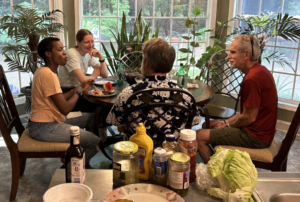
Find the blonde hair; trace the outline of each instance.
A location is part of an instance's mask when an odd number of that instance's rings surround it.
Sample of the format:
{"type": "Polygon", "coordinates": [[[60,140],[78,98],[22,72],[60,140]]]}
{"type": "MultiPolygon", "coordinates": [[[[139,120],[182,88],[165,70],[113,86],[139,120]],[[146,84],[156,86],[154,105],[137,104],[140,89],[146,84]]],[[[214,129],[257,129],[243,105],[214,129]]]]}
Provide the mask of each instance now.
{"type": "Polygon", "coordinates": [[[239,52],[244,53],[245,51],[249,51],[250,55],[250,59],[251,61],[255,61],[259,58],[261,53],[260,51],[260,47],[259,40],[254,36],[242,35],[238,35],[234,37],[237,40],[239,40],[239,44],[238,44],[237,48],[239,52]],[[251,40],[251,36],[253,41],[253,45],[252,47],[251,40]],[[253,50],[252,49],[253,46],[253,50]],[[252,54],[253,51],[253,55],[252,54]]]}
{"type": "Polygon", "coordinates": [[[167,73],[171,71],[176,56],[174,47],[170,45],[164,40],[160,38],[152,38],[144,43],[143,46],[142,50],[143,54],[143,61],[144,59],[149,61],[150,67],[154,74],[155,73],[167,73]]]}

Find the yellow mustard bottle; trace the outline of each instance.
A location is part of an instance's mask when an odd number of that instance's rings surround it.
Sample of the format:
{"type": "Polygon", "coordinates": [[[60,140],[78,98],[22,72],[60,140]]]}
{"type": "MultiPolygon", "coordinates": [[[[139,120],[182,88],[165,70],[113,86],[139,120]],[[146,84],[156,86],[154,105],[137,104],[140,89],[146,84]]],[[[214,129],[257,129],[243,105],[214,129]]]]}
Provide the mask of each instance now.
{"type": "Polygon", "coordinates": [[[139,124],[136,129],[136,134],[132,135],[129,140],[130,141],[136,143],[138,146],[139,166],[139,179],[144,180],[149,180],[150,176],[151,163],[152,159],[153,147],[153,141],[146,133],[146,129],[143,124],[144,123],[139,123],[139,124]]]}

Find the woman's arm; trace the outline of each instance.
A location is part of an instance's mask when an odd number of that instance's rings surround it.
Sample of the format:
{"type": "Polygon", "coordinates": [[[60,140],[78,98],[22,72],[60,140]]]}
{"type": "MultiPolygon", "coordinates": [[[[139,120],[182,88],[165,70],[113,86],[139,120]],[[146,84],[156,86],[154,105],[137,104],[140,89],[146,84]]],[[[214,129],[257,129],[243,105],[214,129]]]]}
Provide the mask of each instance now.
{"type": "Polygon", "coordinates": [[[100,62],[101,61],[103,61],[105,59],[103,55],[96,49],[94,49],[90,54],[91,57],[98,57],[100,64],[97,64],[93,66],[94,70],[91,76],[95,78],[97,78],[99,75],[104,78],[107,78],[108,74],[107,66],[105,62],[100,62]]]}

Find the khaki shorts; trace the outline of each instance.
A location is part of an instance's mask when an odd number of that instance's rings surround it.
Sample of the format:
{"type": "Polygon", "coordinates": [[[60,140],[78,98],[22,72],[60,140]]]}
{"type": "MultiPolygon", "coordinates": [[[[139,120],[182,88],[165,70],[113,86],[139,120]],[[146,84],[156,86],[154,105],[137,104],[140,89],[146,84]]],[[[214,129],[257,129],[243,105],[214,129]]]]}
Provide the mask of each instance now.
{"type": "Polygon", "coordinates": [[[216,129],[212,129],[210,130],[209,143],[215,146],[216,145],[227,145],[244,147],[249,148],[265,148],[269,147],[271,143],[265,142],[262,141],[257,139],[249,134],[243,129],[239,128],[227,127],[226,128],[216,129]]]}

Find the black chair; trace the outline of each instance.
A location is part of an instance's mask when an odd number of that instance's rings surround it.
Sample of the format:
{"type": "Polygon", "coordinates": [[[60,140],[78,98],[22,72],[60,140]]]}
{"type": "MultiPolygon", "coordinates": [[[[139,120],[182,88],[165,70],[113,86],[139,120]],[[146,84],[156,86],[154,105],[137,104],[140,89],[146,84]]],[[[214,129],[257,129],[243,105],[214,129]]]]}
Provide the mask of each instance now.
{"type": "MultiPolygon", "coordinates": [[[[209,119],[227,119],[231,117],[236,114],[240,94],[239,89],[240,91],[240,85],[242,82],[244,75],[239,69],[232,69],[228,60],[227,61],[228,51],[230,50],[221,50],[212,55],[208,63],[207,70],[207,84],[211,86],[214,90],[215,94],[218,94],[229,97],[234,104],[235,105],[234,109],[226,107],[219,106],[211,104],[208,104],[200,108],[200,115],[206,117],[206,123],[207,123],[209,119]]],[[[203,128],[209,128],[209,124],[205,124],[203,128]]]]}
{"type": "Polygon", "coordinates": [[[248,148],[222,145],[216,146],[215,150],[219,147],[226,148],[234,150],[236,149],[242,151],[248,152],[254,164],[257,168],[261,168],[266,169],[273,171],[286,171],[287,167],[287,161],[289,152],[292,145],[296,137],[300,124],[300,104],[299,104],[296,112],[293,118],[290,126],[288,130],[286,135],[282,141],[274,137],[274,138],[269,148],[261,149],[252,149],[248,148]]]}
{"type": "Polygon", "coordinates": [[[139,119],[142,119],[147,131],[148,135],[153,138],[154,135],[157,135],[158,142],[154,142],[158,147],[163,142],[165,135],[165,131],[161,128],[168,128],[170,129],[169,133],[172,134],[176,133],[179,134],[181,125],[177,123],[185,123],[185,128],[191,128],[193,119],[195,117],[197,110],[196,106],[196,102],[194,98],[189,92],[182,89],[176,88],[152,88],[138,91],[129,97],[124,106],[124,113],[126,128],[126,133],[128,138],[135,133],[135,127],[142,121],[139,119]],[[170,97],[162,102],[158,102],[156,95],[163,93],[170,93],[170,97]],[[183,102],[183,97],[190,99],[192,103],[192,109],[188,108],[183,102]],[[163,120],[165,123],[159,126],[154,122],[158,120],[163,120]],[[133,103],[138,103],[132,108],[128,108],[129,105],[133,103]],[[171,119],[168,114],[171,112],[175,114],[171,119]],[[137,112],[141,116],[136,116],[137,112]],[[151,130],[147,129],[150,125],[151,130]]]}
{"type": "Polygon", "coordinates": [[[35,140],[30,137],[28,129],[25,130],[20,120],[9,86],[3,69],[0,64],[0,130],[3,137],[6,145],[10,153],[11,158],[12,178],[11,190],[10,197],[10,201],[14,201],[16,197],[19,181],[20,176],[22,176],[24,172],[27,158],[60,158],[64,163],[65,152],[69,146],[69,143],[65,143],[45,142],[35,140]],[[15,128],[18,138],[17,144],[13,139],[12,136],[12,130],[15,128]]]}

